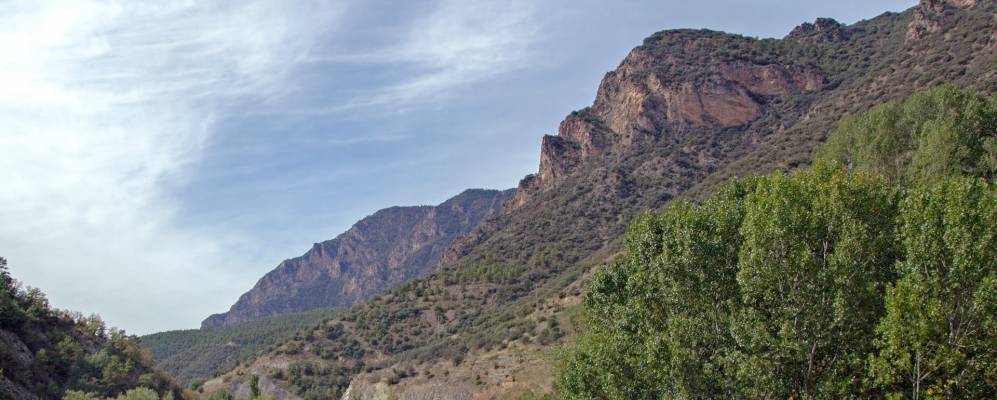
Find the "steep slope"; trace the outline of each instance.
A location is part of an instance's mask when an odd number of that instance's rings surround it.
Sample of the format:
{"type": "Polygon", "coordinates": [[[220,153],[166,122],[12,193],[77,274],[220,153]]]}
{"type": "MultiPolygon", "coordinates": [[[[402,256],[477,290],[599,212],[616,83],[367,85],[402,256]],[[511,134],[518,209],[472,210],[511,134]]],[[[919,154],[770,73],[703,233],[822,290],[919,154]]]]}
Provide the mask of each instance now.
{"type": "Polygon", "coordinates": [[[396,285],[431,272],[439,260],[443,251],[456,237],[466,234],[483,221],[504,203],[510,193],[490,190],[468,190],[436,206],[394,207],[378,211],[355,224],[351,229],[332,240],[316,244],[302,256],[284,261],[264,277],[248,292],[241,296],[228,312],[210,316],[202,324],[203,329],[235,324],[270,315],[303,311],[325,307],[347,307],[396,285]]]}
{"type": "Polygon", "coordinates": [[[85,317],[80,314],[51,308],[44,294],[38,289],[26,288],[15,281],[8,272],[6,260],[0,256],[0,399],[36,400],[45,399],[61,399],[70,392],[88,393],[100,397],[115,397],[130,390],[143,388],[155,395],[169,395],[176,399],[188,398],[189,393],[183,393],[166,374],[157,371],[152,367],[151,357],[141,349],[134,338],[117,329],[108,329],[97,315],[85,317]]]}
{"type": "Polygon", "coordinates": [[[509,398],[523,393],[548,391],[551,384],[543,362],[543,350],[569,332],[581,282],[592,268],[618,255],[625,225],[640,211],[659,208],[678,196],[699,198],[730,177],[808,165],[816,148],[843,115],[947,81],[992,91],[997,72],[997,2],[993,1],[927,1],[901,14],[890,13],[849,26],[824,19],[799,27],[784,40],[756,39],[710,31],[664,31],[651,36],[603,79],[594,106],[568,115],[556,136],[544,137],[538,174],[526,177],[502,212],[448,248],[436,272],[360,304],[341,316],[245,366],[206,384],[208,390],[245,388],[244,376],[256,374],[273,387],[291,388],[296,397],[329,398],[349,391],[350,399],[401,398],[509,398]]]}

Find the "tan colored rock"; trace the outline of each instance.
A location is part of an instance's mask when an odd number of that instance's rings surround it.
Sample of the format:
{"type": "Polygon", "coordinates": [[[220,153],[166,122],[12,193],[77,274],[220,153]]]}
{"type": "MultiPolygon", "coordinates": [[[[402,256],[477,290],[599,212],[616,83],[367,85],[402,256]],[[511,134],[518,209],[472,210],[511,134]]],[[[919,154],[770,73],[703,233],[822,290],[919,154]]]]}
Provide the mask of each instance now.
{"type": "Polygon", "coordinates": [[[753,100],[747,90],[731,81],[712,81],[701,84],[689,83],[677,89],[666,92],[663,97],[667,105],[666,112],[667,120],[680,125],[698,128],[707,127],[718,127],[723,128],[739,126],[751,121],[758,117],[761,112],[761,106],[753,100]]]}
{"type": "Polygon", "coordinates": [[[813,91],[821,88],[825,82],[825,78],[817,71],[796,66],[785,66],[776,64],[760,65],[753,65],[745,63],[731,63],[722,65],[720,69],[724,78],[737,82],[753,93],[771,96],[813,91]]]}
{"type": "Polygon", "coordinates": [[[573,169],[583,158],[580,147],[575,143],[563,137],[547,135],[543,139],[541,146],[541,154],[538,178],[541,185],[552,183],[570,173],[573,169]]]}

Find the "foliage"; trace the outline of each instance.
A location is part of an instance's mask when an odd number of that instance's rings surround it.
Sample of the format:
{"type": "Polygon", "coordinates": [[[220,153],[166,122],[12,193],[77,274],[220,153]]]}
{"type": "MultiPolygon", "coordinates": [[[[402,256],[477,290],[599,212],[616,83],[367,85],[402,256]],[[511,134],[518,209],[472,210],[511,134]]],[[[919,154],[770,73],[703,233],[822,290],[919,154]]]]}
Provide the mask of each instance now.
{"type": "Polygon", "coordinates": [[[832,133],[827,144],[818,155],[820,159],[836,161],[853,168],[879,174],[893,180],[919,181],[957,175],[980,176],[992,182],[997,178],[997,97],[989,99],[973,91],[960,89],[952,85],[944,85],[915,95],[903,101],[892,101],[855,116],[846,117],[832,133]]]}
{"type": "MultiPolygon", "coordinates": [[[[98,315],[84,316],[51,308],[43,292],[35,288],[24,288],[10,277],[6,261],[0,258],[0,339],[4,345],[0,347],[0,368],[5,379],[39,397],[48,399],[100,397],[138,399],[150,392],[157,398],[161,395],[179,399],[182,394],[169,377],[154,370],[150,357],[138,344],[135,337],[116,329],[108,329],[98,315]]],[[[0,396],[9,394],[0,391],[0,396]]]]}
{"type": "Polygon", "coordinates": [[[997,244],[997,193],[992,185],[969,179],[953,179],[937,185],[915,188],[902,202],[898,229],[905,257],[896,264],[900,279],[886,290],[886,316],[880,324],[877,346],[881,351],[871,357],[874,379],[898,398],[908,393],[927,398],[984,398],[995,393],[997,353],[993,346],[997,343],[997,244]]]}
{"type": "Polygon", "coordinates": [[[628,258],[603,270],[594,279],[584,302],[589,329],[561,359],[557,384],[568,399],[749,398],[823,398],[866,397],[889,392],[976,398],[995,391],[993,373],[997,296],[996,240],[997,192],[992,184],[970,178],[950,178],[903,193],[898,207],[894,190],[881,179],[820,164],[791,175],[774,174],[754,181],[737,181],[699,205],[676,203],[660,215],[645,215],[633,221],[627,235],[628,258]]]}

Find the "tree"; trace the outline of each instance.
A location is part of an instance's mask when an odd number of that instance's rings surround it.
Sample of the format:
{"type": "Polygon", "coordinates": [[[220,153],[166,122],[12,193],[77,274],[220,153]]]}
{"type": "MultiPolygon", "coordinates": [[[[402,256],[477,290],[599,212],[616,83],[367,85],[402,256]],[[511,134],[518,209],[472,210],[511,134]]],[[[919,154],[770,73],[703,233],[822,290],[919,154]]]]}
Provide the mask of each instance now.
{"type": "Polygon", "coordinates": [[[257,399],[260,397],[259,378],[257,375],[253,375],[250,379],[250,399],[257,399]]]}
{"type": "Polygon", "coordinates": [[[732,331],[738,342],[739,377],[749,385],[748,397],[840,397],[862,392],[861,382],[849,378],[865,375],[865,358],[870,349],[875,325],[882,314],[882,289],[891,277],[894,256],[893,231],[894,206],[892,192],[881,179],[858,173],[851,173],[822,163],[788,176],[777,173],[760,181],[755,191],[747,196],[744,222],[740,230],[745,239],[739,255],[737,279],[745,307],[738,313],[732,331]]]}
{"type": "Polygon", "coordinates": [[[8,263],[6,259],[0,256],[0,296],[13,296],[13,291],[14,283],[13,279],[10,274],[8,268],[8,263]]]}
{"type": "Polygon", "coordinates": [[[903,244],[903,257],[896,265],[901,278],[886,291],[886,315],[878,327],[879,336],[876,343],[880,351],[870,359],[875,380],[888,388],[894,398],[908,392],[913,399],[941,397],[948,398],[984,398],[997,392],[997,355],[993,347],[997,342],[997,223],[997,189],[981,180],[961,178],[913,189],[902,204],[898,231],[903,244]]]}
{"type": "Polygon", "coordinates": [[[944,85],[914,95],[905,100],[886,103],[861,114],[846,117],[831,134],[826,145],[818,152],[818,159],[837,162],[850,168],[882,175],[891,181],[904,180],[912,182],[938,179],[944,177],[965,175],[982,177],[993,183],[997,177],[997,97],[988,99],[982,95],[950,85],[944,85]]]}
{"type": "Polygon", "coordinates": [[[0,256],[0,328],[17,328],[22,324],[25,316],[17,302],[17,291],[16,283],[9,273],[7,260],[0,256]]]}
{"type": "Polygon", "coordinates": [[[559,389],[568,399],[653,399],[679,397],[694,398],[730,397],[733,391],[731,376],[725,367],[733,342],[729,329],[731,309],[737,307],[738,298],[735,278],[744,198],[754,185],[753,179],[734,182],[700,206],[680,202],[668,207],[662,215],[645,214],[635,219],[628,229],[625,241],[628,252],[626,259],[612,264],[595,275],[584,302],[587,330],[574,347],[560,356],[557,381],[559,389]]]}
{"type": "Polygon", "coordinates": [[[820,163],[791,175],[776,174],[761,178],[736,181],[698,206],[678,201],[659,215],[646,214],[635,219],[626,232],[627,257],[596,273],[584,301],[586,332],[559,358],[557,386],[567,399],[760,398],[844,397],[866,395],[873,389],[859,377],[865,377],[877,321],[883,314],[882,291],[892,277],[896,249],[894,237],[895,193],[882,179],[820,163]]]}

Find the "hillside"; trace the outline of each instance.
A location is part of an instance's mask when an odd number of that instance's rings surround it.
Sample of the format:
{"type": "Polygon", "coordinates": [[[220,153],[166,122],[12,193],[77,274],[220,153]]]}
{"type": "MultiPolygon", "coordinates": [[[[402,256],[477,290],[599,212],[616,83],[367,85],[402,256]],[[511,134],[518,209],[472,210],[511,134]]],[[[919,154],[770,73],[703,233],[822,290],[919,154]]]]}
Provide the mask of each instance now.
{"type": "Polygon", "coordinates": [[[141,349],[134,337],[114,328],[108,329],[98,316],[85,317],[78,313],[72,313],[51,308],[44,294],[38,289],[23,287],[10,276],[5,259],[0,258],[0,399],[34,400],[39,399],[61,399],[65,396],[78,396],[92,400],[105,397],[116,397],[131,391],[156,398],[160,395],[176,399],[189,398],[172,381],[169,376],[154,369],[150,356],[141,349]]]}
{"type": "Polygon", "coordinates": [[[381,210],[359,221],[347,231],[334,239],[316,244],[302,256],[284,261],[266,275],[249,291],[241,296],[228,312],[209,316],[202,324],[202,329],[236,324],[271,315],[304,311],[327,307],[347,307],[404,282],[431,272],[438,262],[443,251],[455,238],[472,230],[502,205],[510,193],[491,190],[468,190],[436,206],[396,207],[381,210]]]}
{"type": "Polygon", "coordinates": [[[593,106],[567,115],[557,135],[543,138],[539,172],[524,179],[505,209],[448,248],[435,272],[370,299],[317,329],[305,331],[276,350],[205,384],[205,390],[246,391],[247,378],[256,374],[273,395],[289,398],[333,398],[348,392],[351,399],[414,398],[470,399],[503,398],[551,391],[552,380],[544,353],[574,330],[582,285],[594,267],[620,257],[623,250],[621,238],[628,223],[642,211],[659,209],[675,198],[703,199],[731,177],[797,168],[809,164],[815,151],[843,116],[947,82],[991,92],[997,79],[997,1],[927,1],[901,14],[890,13],[848,26],[824,19],[799,27],[784,39],[758,39],[710,31],[683,30],[658,32],[647,39],[602,80],[593,106]]]}
{"type": "Polygon", "coordinates": [[[196,389],[203,381],[233,368],[241,362],[256,356],[293,337],[296,333],[319,324],[337,314],[340,310],[329,308],[322,308],[302,312],[282,314],[260,318],[238,324],[208,329],[194,329],[163,332],[138,337],[140,345],[151,352],[157,368],[172,375],[180,384],[192,386],[196,389]]]}

